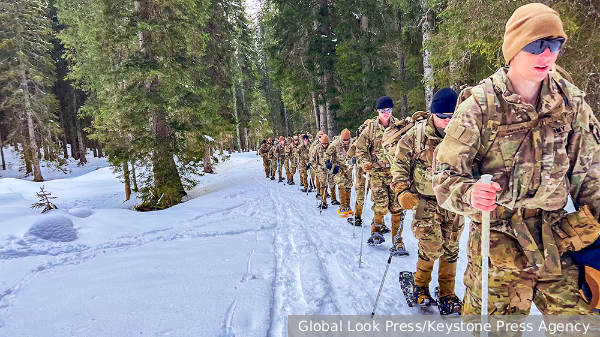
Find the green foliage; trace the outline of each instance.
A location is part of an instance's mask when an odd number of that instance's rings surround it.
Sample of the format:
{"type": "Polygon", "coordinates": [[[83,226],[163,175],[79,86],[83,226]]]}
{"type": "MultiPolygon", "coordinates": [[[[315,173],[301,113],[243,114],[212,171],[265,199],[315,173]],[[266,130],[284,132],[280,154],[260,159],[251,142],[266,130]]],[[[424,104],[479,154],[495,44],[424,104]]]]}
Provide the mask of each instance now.
{"type": "Polygon", "coordinates": [[[58,207],[53,203],[49,200],[55,199],[58,197],[52,197],[50,193],[44,190],[44,186],[43,186],[41,187],[40,188],[40,192],[35,193],[39,199],[39,202],[33,204],[30,208],[34,209],[43,208],[42,213],[44,213],[54,209],[58,209],[58,207]]]}

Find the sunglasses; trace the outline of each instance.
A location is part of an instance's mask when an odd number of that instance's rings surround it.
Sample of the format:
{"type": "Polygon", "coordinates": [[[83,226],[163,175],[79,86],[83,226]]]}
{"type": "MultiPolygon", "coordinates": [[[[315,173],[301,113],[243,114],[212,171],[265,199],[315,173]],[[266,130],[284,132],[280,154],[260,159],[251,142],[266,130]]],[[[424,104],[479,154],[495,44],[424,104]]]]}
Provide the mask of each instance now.
{"type": "Polygon", "coordinates": [[[342,139],[343,142],[347,142],[351,140],[349,139],[342,139]]]}
{"type": "Polygon", "coordinates": [[[378,112],[381,113],[391,113],[393,112],[393,108],[388,108],[386,109],[378,109],[378,112]]]}
{"type": "Polygon", "coordinates": [[[436,113],[435,114],[436,116],[441,119],[448,119],[452,118],[453,115],[452,114],[436,113]]]}
{"type": "Polygon", "coordinates": [[[528,44],[521,49],[524,51],[531,54],[538,55],[544,52],[548,47],[552,53],[559,52],[566,39],[562,38],[557,38],[553,39],[543,38],[544,39],[539,39],[528,44]]]}

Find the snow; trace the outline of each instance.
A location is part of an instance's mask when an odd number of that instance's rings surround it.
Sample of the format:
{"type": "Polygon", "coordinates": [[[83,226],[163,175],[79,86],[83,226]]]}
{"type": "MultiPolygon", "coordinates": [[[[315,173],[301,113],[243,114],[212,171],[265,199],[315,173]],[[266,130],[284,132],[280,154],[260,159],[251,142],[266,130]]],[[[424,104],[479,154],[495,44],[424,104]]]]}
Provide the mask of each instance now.
{"type": "Polygon", "coordinates": [[[53,212],[50,214],[42,214],[32,225],[26,233],[45,240],[61,242],[69,242],[77,239],[77,233],[73,226],[73,222],[66,216],[53,212]]]}
{"type": "MultiPolygon", "coordinates": [[[[118,178],[106,167],[76,176],[40,183],[10,178],[0,179],[0,336],[138,336],[287,336],[287,315],[294,314],[370,314],[384,273],[391,243],[389,233],[384,244],[377,247],[363,246],[363,266],[359,269],[358,262],[362,234],[365,242],[370,228],[353,227],[336,215],[336,206],[319,213],[315,194],[300,193],[298,185],[292,186],[265,179],[262,161],[255,153],[233,153],[230,160],[216,165],[216,174],[207,174],[182,204],[162,211],[142,213],[131,210],[136,201],[123,202],[125,189],[118,178]],[[33,224],[47,216],[69,218],[77,232],[77,239],[70,242],[55,242],[31,238],[25,234],[33,224]],[[53,200],[59,209],[45,216],[30,208],[41,185],[58,198],[53,200]]],[[[417,242],[410,230],[411,213],[407,212],[403,234],[410,256],[393,258],[376,314],[424,314],[423,309],[407,307],[400,290],[397,276],[401,270],[415,270],[417,258],[417,242]]],[[[456,287],[459,298],[464,294],[463,276],[466,265],[467,227],[461,238],[456,287]]],[[[367,201],[363,218],[368,223],[372,217],[371,202],[367,201]]],[[[437,265],[432,276],[431,291],[437,284],[437,265]]]]}

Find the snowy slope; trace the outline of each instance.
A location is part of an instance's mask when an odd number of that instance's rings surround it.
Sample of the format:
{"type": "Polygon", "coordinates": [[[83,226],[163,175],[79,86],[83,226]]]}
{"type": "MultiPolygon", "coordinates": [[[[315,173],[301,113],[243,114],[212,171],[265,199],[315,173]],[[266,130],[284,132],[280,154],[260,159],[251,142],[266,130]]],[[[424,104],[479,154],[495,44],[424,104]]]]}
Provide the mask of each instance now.
{"type": "MultiPolygon", "coordinates": [[[[61,212],[72,220],[79,239],[67,243],[49,242],[24,235],[31,224],[44,215],[28,209],[39,184],[13,179],[0,179],[0,336],[168,336],[287,336],[287,314],[370,314],[387,262],[392,239],[386,234],[387,242],[378,247],[363,246],[363,268],[358,267],[361,229],[353,227],[336,215],[336,206],[319,213],[314,193],[300,193],[298,185],[290,186],[265,179],[261,161],[254,153],[232,154],[232,160],[216,166],[219,174],[203,176],[203,181],[190,195],[193,199],[164,211],[139,213],[122,206],[122,185],[107,167],[75,178],[46,182],[46,188],[59,197],[61,212]],[[72,215],[81,215],[74,207],[91,209],[92,214],[85,218],[72,215]]],[[[427,312],[407,307],[400,291],[397,274],[402,270],[414,270],[417,258],[417,243],[410,231],[411,213],[405,218],[404,235],[410,256],[394,258],[377,310],[377,314],[422,314],[427,312]]],[[[462,235],[456,293],[462,298],[464,291],[462,277],[466,264],[465,249],[468,229],[462,235]]],[[[368,201],[364,217],[368,221],[373,217],[368,201]]],[[[432,287],[438,284],[435,267],[432,287]]],[[[364,228],[365,242],[370,228],[364,228]]]]}

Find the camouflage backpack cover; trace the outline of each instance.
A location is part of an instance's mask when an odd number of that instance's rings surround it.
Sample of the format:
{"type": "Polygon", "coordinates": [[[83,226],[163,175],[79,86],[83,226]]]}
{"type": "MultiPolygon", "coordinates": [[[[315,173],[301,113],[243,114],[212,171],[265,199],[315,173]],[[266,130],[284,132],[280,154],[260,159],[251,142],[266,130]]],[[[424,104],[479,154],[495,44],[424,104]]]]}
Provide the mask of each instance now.
{"type": "Polygon", "coordinates": [[[392,164],[394,160],[395,148],[398,142],[403,135],[409,130],[419,121],[427,119],[429,117],[429,113],[422,111],[417,111],[411,116],[400,120],[387,128],[384,133],[382,139],[382,145],[384,149],[388,161],[392,164]]]}

